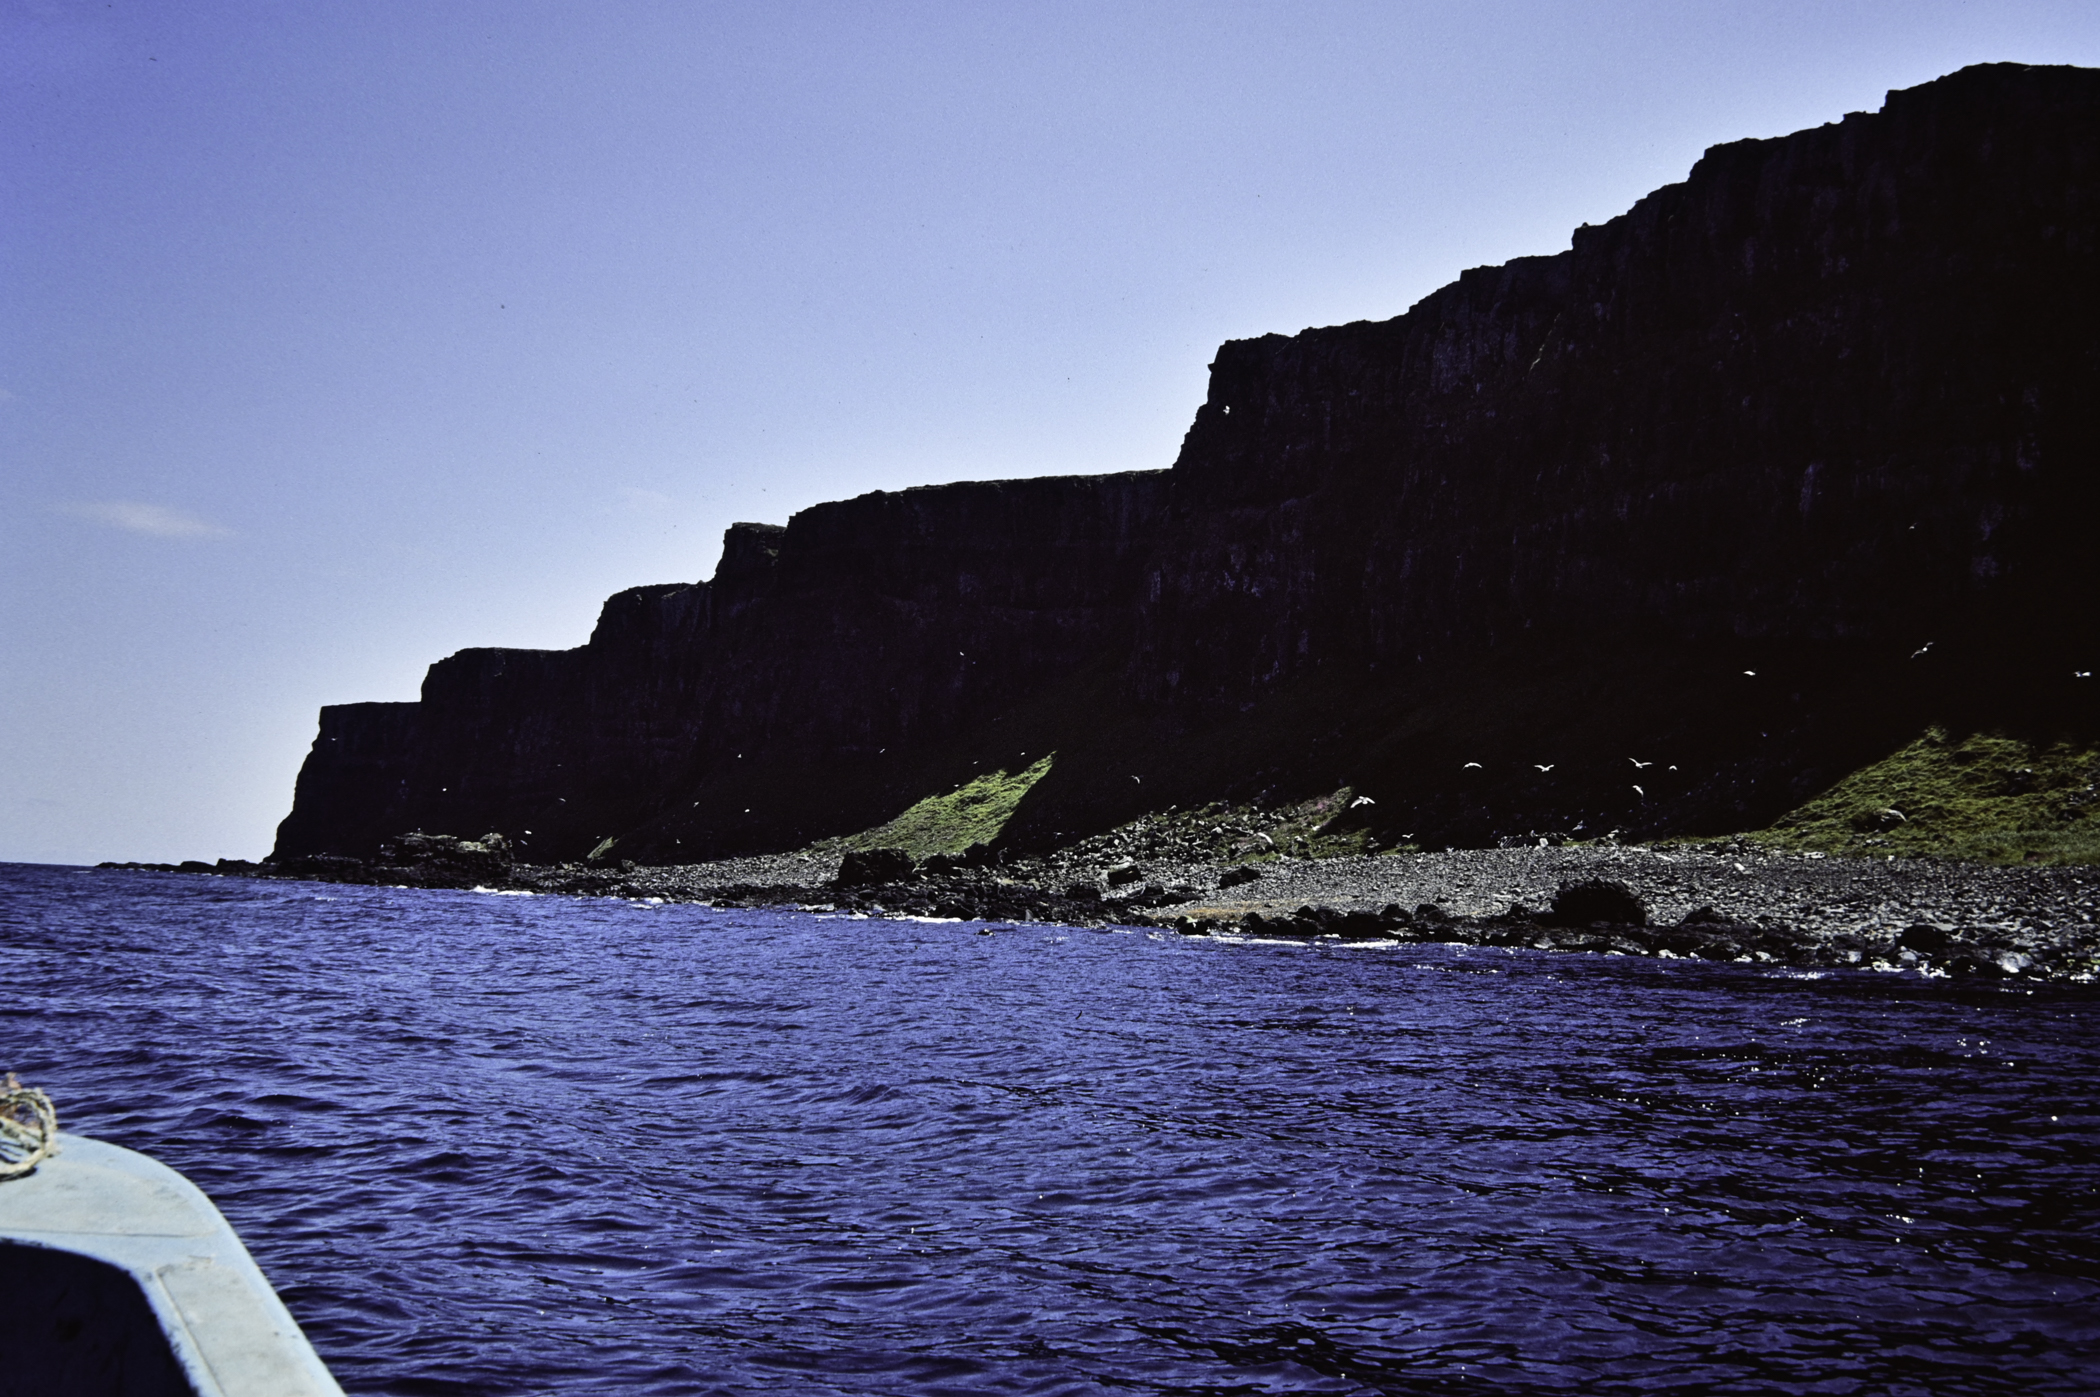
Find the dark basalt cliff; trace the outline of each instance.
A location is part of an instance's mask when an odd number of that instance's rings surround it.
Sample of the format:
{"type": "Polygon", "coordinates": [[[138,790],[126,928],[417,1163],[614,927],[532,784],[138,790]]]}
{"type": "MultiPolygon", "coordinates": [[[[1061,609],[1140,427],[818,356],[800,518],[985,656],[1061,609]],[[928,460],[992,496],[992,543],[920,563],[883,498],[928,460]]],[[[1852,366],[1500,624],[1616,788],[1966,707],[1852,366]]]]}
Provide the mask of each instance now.
{"type": "Polygon", "coordinates": [[[1452,843],[1556,829],[1719,830],[1759,824],[1930,722],[2092,726],[2100,567],[2100,72],[1990,64],[1890,96],[1884,110],[1780,139],[1714,147],[1690,173],[1556,255],[1469,271],[1398,318],[1227,344],[1172,471],[924,488],[820,505],[779,526],[736,525],[711,582],[636,589],[611,598],[588,645],[570,652],[467,650],[432,667],[420,702],[326,708],[277,852],[364,854],[398,831],[503,832],[538,861],[612,849],[647,862],[776,848],[868,827],[978,771],[1058,754],[1007,827],[1013,844],[1045,846],[1170,803],[1354,788],[1376,799],[1354,814],[1386,837],[1452,843]]]}
{"type": "Polygon", "coordinates": [[[881,822],[914,776],[912,756],[1067,679],[1075,669],[1128,648],[1134,595],[1166,494],[1167,472],[981,483],[880,493],[803,510],[786,526],[734,525],[711,582],[637,588],[609,598],[589,643],[573,652],[467,649],[431,667],[419,702],[330,706],[279,838],[279,854],[372,852],[383,838],[406,829],[504,831],[532,858],[577,855],[650,819],[678,815],[661,857],[775,846],[881,822]]]}

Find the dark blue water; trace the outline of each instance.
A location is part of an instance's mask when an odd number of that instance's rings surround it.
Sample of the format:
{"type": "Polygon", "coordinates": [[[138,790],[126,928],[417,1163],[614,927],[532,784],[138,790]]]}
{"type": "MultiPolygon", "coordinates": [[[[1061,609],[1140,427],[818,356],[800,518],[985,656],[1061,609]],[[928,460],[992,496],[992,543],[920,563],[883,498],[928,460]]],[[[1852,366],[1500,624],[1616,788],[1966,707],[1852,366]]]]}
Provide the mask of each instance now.
{"type": "Polygon", "coordinates": [[[150,1152],[198,1180],[229,1216],[348,1390],[395,1393],[801,1393],[2088,1392],[2100,1390],[2099,1018],[2093,989],[1968,989],[1942,982],[1495,950],[1228,944],[1149,934],[948,924],[0,866],[0,1061],[56,1096],[66,1127],[150,1152]]]}

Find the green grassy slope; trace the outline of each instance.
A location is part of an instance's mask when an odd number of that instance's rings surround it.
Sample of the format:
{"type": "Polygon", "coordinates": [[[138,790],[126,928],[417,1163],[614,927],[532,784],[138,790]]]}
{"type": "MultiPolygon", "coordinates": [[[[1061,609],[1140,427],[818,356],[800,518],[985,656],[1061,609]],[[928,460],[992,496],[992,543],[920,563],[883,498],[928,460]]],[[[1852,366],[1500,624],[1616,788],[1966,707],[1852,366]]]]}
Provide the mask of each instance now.
{"type": "Polygon", "coordinates": [[[2000,734],[1974,731],[1958,738],[1937,727],[1904,748],[1855,772],[1752,837],[1782,847],[1859,855],[1929,855],[1987,862],[2100,863],[2100,744],[2071,741],[2037,742],[2000,734]]]}
{"type": "Polygon", "coordinates": [[[1056,756],[1053,752],[1020,771],[996,770],[977,777],[949,793],[922,798],[892,820],[845,840],[846,847],[863,849],[898,848],[921,860],[938,853],[956,854],[977,843],[992,843],[999,835],[1024,795],[1049,772],[1056,756]]]}

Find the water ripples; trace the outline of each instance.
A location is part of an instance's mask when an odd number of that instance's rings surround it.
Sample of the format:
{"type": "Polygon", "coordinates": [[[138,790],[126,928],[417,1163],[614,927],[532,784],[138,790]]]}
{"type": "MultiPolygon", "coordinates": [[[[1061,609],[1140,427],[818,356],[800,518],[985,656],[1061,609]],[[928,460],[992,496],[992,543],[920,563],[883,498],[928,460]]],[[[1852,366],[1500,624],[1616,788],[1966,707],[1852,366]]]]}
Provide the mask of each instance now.
{"type": "Polygon", "coordinates": [[[192,1176],[218,1200],[349,1390],[396,1393],[2086,1392],[2100,1363],[2100,1235],[2090,1086],[2100,1055],[2091,992],[1461,948],[1224,944],[1145,934],[851,920],[783,913],[0,867],[0,962],[21,992],[0,1013],[5,1062],[55,1093],[69,1128],[149,1151],[192,1176]]]}

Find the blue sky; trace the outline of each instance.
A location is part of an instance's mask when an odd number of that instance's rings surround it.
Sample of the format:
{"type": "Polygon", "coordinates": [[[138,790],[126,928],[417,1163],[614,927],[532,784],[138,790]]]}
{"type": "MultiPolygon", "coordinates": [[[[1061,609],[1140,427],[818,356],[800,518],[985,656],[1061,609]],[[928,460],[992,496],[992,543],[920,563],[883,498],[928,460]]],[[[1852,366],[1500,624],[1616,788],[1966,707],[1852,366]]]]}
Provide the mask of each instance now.
{"type": "Polygon", "coordinates": [[[2087,4],[702,4],[57,2],[0,0],[0,821],[0,859],[51,862],[263,855],[324,702],[413,698],[425,665],[465,645],[575,646],[612,590],[710,574],[724,526],[867,491],[935,481],[1168,466],[1222,339],[1395,314],[1466,267],[1564,249],[1574,226],[1611,217],[1721,141],[1812,127],[1973,61],[2100,63],[2100,7],[2087,4]]]}

